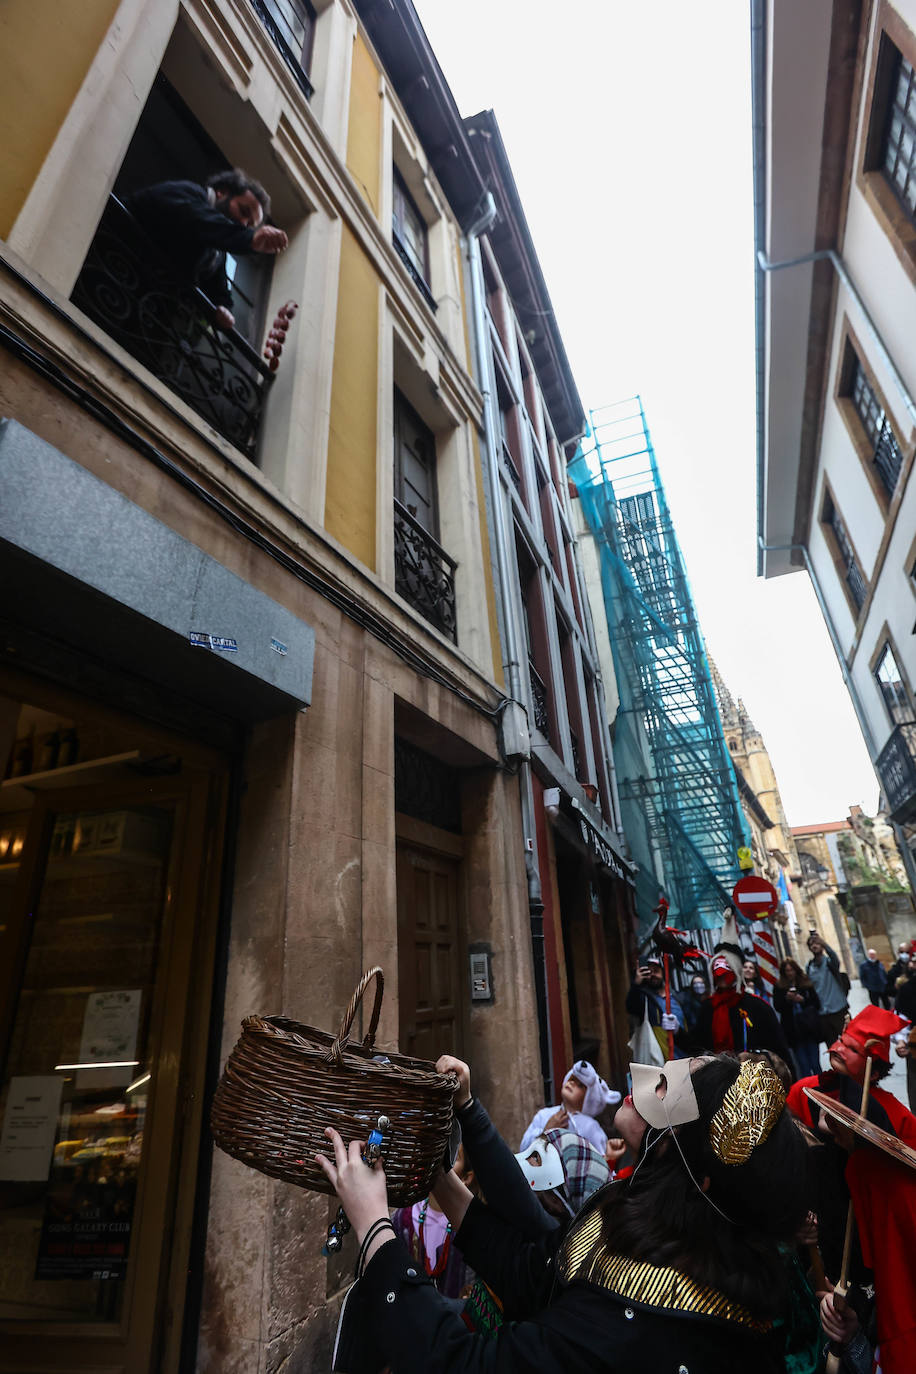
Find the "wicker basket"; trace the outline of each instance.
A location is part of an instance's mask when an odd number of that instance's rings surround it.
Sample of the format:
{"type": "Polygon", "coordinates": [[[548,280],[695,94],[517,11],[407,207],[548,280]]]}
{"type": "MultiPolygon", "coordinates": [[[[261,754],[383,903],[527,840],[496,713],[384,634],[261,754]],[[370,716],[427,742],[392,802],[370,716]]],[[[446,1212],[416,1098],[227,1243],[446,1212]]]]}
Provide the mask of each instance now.
{"type": "Polygon", "coordinates": [[[333,1192],[314,1155],[331,1151],[324,1128],[334,1126],[346,1143],[355,1138],[366,1140],[380,1115],[386,1115],[392,1124],[381,1147],[391,1206],[408,1205],[428,1195],[451,1132],[456,1076],[438,1074],[431,1063],[395,1054],[377,1056],[373,1049],[384,989],[383,971],[377,966],[364,974],[352,997],[335,1036],[285,1018],[248,1016],[242,1023],[242,1035],[231,1054],[216,1091],[210,1115],[213,1137],[222,1150],[260,1172],[327,1195],[333,1192]],[[377,985],[369,1029],[361,1045],[349,1045],[349,1035],[361,997],[374,977],[377,985]]]}

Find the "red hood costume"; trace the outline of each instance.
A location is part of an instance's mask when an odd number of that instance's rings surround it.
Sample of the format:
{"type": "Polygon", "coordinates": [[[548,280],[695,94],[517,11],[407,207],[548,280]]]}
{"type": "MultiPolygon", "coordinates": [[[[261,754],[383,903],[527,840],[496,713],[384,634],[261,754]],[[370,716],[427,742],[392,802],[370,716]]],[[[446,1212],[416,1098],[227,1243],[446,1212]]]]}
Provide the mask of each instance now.
{"type": "MultiPolygon", "coordinates": [[[[794,1116],[811,1129],[817,1129],[817,1108],[804,1094],[805,1087],[818,1089],[861,1114],[862,1085],[847,1075],[831,1069],[794,1083],[787,1095],[787,1105],[794,1116]]],[[[849,1022],[843,1034],[865,1050],[866,1044],[873,1057],[886,1063],[890,1061],[890,1036],[905,1028],[908,1023],[894,1013],[876,1006],[869,1006],[849,1022]]],[[[916,1117],[893,1096],[877,1084],[871,1084],[866,1118],[916,1149],[916,1117]]]]}

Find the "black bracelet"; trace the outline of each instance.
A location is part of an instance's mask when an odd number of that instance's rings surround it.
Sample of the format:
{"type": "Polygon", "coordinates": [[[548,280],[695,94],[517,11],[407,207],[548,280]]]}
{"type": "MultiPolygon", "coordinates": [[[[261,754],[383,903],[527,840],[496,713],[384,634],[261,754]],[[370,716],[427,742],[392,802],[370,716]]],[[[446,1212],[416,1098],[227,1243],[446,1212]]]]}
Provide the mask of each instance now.
{"type": "Polygon", "coordinates": [[[392,1234],[397,1235],[394,1225],[389,1218],[378,1218],[368,1229],[359,1250],[355,1268],[355,1278],[359,1279],[363,1274],[365,1256],[372,1241],[384,1228],[391,1228],[392,1234]]]}

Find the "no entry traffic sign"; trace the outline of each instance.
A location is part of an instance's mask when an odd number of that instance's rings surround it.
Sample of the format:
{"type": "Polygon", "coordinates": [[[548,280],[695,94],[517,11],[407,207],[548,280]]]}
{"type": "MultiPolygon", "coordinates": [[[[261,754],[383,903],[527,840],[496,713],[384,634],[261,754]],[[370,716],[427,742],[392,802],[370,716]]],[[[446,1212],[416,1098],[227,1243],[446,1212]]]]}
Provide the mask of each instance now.
{"type": "Polygon", "coordinates": [[[757,876],[747,875],[738,880],[733,890],[732,899],[738,909],[743,915],[754,918],[759,918],[770,914],[777,909],[779,898],[777,891],[766,879],[757,876]]]}

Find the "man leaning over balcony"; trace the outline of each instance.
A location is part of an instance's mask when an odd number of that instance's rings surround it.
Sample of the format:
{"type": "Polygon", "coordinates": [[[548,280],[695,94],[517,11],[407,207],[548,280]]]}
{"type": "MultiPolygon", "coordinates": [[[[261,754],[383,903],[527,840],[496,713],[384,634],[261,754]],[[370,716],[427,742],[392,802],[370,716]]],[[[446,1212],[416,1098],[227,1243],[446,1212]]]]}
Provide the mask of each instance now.
{"type": "Polygon", "coordinates": [[[270,197],[261,184],[237,168],[213,174],[204,186],[190,181],[167,181],[144,188],[127,197],[126,206],[169,261],[181,281],[200,288],[216,308],[213,321],[219,328],[234,328],[231,292],[226,272],[226,253],[236,256],[250,253],[277,254],[286,248],[289,240],[283,230],[262,222],[270,212],[270,197]]]}

